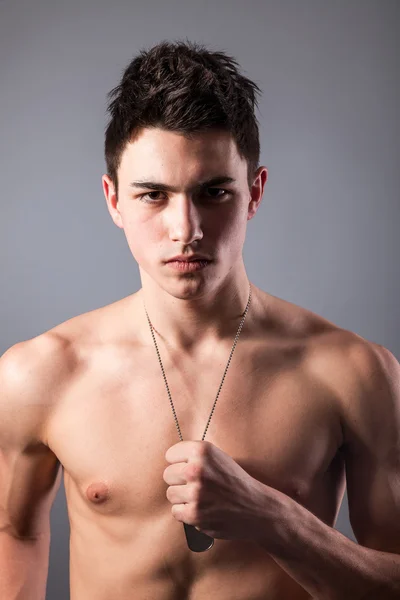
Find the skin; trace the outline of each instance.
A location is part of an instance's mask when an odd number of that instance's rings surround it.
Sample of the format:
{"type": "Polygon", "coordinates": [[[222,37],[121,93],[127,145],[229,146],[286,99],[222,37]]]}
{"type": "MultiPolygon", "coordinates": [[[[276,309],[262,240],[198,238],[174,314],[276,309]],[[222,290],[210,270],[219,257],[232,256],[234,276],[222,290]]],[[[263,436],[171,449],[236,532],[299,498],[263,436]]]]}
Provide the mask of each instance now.
{"type": "MultiPolygon", "coordinates": [[[[250,191],[247,182],[247,162],[239,156],[233,139],[227,132],[211,131],[190,138],[157,129],[145,129],[135,142],[128,145],[124,152],[119,170],[119,199],[108,175],[103,176],[103,187],[109,211],[115,224],[123,229],[130,249],[139,266],[142,283],[141,295],[153,323],[176,350],[202,355],[204,351],[212,350],[221,339],[229,338],[238,326],[237,317],[243,310],[248,298],[249,286],[242,255],[247,221],[254,217],[260,203],[267,178],[267,167],[259,167],[250,191]],[[178,276],[162,262],[178,254],[192,254],[196,251],[212,258],[214,263],[204,271],[178,276]],[[237,182],[222,186],[227,193],[208,189],[194,192],[194,187],[205,180],[227,174],[237,182]],[[130,188],[130,183],[138,180],[167,183],[176,188],[177,192],[169,195],[158,192],[149,193],[147,188],[130,188]],[[146,200],[153,200],[153,204],[141,202],[140,197],[147,192],[146,200]]],[[[147,338],[147,321],[141,334],[147,338]]]]}
{"type": "MultiPolygon", "coordinates": [[[[252,285],[251,305],[204,441],[200,441],[248,298],[249,284],[242,256],[247,224],[259,207],[267,178],[267,168],[259,167],[249,190],[246,163],[239,155],[233,140],[225,131],[211,131],[189,138],[159,129],[147,129],[125,148],[119,170],[119,196],[107,174],[102,181],[108,209],[115,224],[124,231],[131,252],[138,264],[143,288],[116,302],[71,319],[9,351],[2,367],[9,394],[21,398],[15,379],[25,384],[25,396],[17,401],[25,408],[26,420],[3,456],[20,456],[30,440],[36,440],[35,464],[23,462],[35,474],[46,464],[45,490],[36,491],[43,507],[28,519],[26,507],[12,517],[13,531],[45,536],[48,532],[48,513],[59,485],[62,464],[71,530],[70,549],[71,600],[131,599],[202,600],[217,596],[219,600],[306,600],[312,596],[277,563],[256,537],[266,523],[274,536],[274,507],[264,503],[267,486],[295,499],[327,524],[333,526],[344,494],[345,479],[342,424],[350,421],[345,388],[348,349],[367,342],[317,315],[252,285]],[[176,254],[202,252],[214,260],[206,269],[189,274],[171,270],[164,262],[176,254]],[[186,521],[216,537],[212,550],[194,554],[187,547],[181,522],[186,521]],[[184,442],[180,442],[143,306],[152,322],[184,442]],[[156,204],[147,204],[138,197],[150,190],[129,187],[139,179],[165,183],[176,188],[174,192],[149,194],[156,204]],[[207,189],[193,194],[194,185],[222,174],[234,177],[237,183],[214,186],[231,192],[225,196],[207,189]],[[30,391],[19,373],[29,364],[30,391]],[[209,482],[199,492],[200,471],[209,482]],[[332,385],[332,379],[342,382],[340,389],[332,385]]],[[[9,489],[32,501],[32,487],[16,485],[16,469],[3,470],[9,489]]],[[[364,415],[354,402],[351,415],[352,427],[362,426],[364,415]]],[[[12,495],[1,497],[4,507],[12,495]]]]}

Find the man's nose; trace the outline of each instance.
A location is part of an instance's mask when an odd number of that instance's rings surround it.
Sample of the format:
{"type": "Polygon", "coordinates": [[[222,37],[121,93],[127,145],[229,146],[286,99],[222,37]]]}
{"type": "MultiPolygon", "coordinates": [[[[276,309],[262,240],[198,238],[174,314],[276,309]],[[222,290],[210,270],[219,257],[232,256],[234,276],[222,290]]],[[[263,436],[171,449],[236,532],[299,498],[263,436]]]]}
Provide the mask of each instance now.
{"type": "Polygon", "coordinates": [[[184,244],[189,244],[203,237],[201,217],[199,209],[191,198],[187,197],[183,197],[174,199],[169,208],[168,213],[168,224],[170,239],[173,241],[178,241],[184,244]]]}

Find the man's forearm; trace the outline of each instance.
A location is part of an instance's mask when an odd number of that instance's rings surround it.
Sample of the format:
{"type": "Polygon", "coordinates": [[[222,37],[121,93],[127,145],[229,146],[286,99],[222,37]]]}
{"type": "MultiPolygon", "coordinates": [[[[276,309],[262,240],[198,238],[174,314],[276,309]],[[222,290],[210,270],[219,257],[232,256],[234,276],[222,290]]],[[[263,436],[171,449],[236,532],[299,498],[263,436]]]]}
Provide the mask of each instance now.
{"type": "Polygon", "coordinates": [[[50,546],[50,533],[33,540],[19,539],[5,532],[0,532],[0,600],[45,600],[50,546]]]}
{"type": "Polygon", "coordinates": [[[320,600],[400,600],[400,555],[371,549],[359,545],[318,519],[315,515],[291,498],[276,490],[279,509],[275,517],[275,525],[273,529],[266,524],[258,541],[284,570],[314,597],[320,600]]]}

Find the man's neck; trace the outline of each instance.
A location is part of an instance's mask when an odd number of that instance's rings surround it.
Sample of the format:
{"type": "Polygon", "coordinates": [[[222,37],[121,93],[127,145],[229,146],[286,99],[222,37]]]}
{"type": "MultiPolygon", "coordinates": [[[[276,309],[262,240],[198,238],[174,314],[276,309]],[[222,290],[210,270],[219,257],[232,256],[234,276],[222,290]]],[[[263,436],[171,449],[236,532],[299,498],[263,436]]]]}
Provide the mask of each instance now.
{"type": "MultiPolygon", "coordinates": [[[[174,296],[157,286],[157,290],[152,289],[153,286],[143,286],[137,294],[139,317],[141,323],[145,322],[143,332],[147,338],[150,333],[145,308],[148,315],[156,336],[157,341],[161,339],[164,343],[178,352],[181,351],[187,354],[196,353],[199,349],[207,347],[211,349],[213,345],[226,340],[232,344],[249,299],[250,283],[246,277],[239,286],[227,285],[199,298],[188,299],[174,296]]],[[[248,314],[246,320],[250,318],[248,314]]]]}

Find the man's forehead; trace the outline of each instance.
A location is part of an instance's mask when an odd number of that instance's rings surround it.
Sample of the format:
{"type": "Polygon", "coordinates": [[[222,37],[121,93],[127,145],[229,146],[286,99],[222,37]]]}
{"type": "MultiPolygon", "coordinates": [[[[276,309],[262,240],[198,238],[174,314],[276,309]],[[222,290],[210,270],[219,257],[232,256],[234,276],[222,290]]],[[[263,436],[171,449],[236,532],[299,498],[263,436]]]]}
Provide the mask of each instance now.
{"type": "Polygon", "coordinates": [[[237,153],[237,149],[235,140],[229,132],[218,130],[213,130],[195,133],[186,134],[155,128],[145,128],[126,144],[125,151],[128,155],[140,155],[144,153],[152,153],[158,156],[169,155],[169,156],[175,152],[183,152],[194,156],[199,155],[205,158],[211,154],[215,156],[221,155],[227,159],[234,158],[237,153]]]}
{"type": "Polygon", "coordinates": [[[172,130],[161,127],[144,127],[135,132],[135,134],[131,137],[130,144],[146,141],[153,139],[170,141],[173,140],[191,143],[209,142],[211,140],[217,141],[234,142],[234,137],[228,130],[216,127],[212,127],[202,130],[185,132],[172,130]]]}
{"type": "Polygon", "coordinates": [[[189,137],[178,133],[155,128],[149,128],[144,130],[133,140],[126,145],[121,162],[121,167],[126,166],[129,170],[133,180],[143,179],[148,180],[154,180],[154,168],[161,176],[164,171],[169,172],[172,168],[177,175],[183,170],[188,177],[190,171],[195,180],[207,179],[229,171],[232,177],[236,177],[243,161],[238,154],[235,142],[229,132],[221,131],[209,131],[193,134],[189,137]]]}

